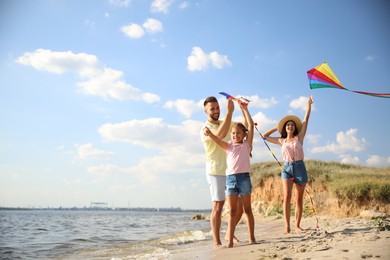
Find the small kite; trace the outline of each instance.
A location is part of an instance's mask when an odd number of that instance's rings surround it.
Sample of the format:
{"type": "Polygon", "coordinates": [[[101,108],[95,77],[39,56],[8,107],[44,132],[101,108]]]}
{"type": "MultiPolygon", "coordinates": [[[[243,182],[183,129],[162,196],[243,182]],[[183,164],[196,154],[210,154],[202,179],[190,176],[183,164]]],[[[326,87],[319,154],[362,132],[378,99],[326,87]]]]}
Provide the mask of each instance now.
{"type": "Polygon", "coordinates": [[[386,98],[390,98],[390,93],[378,93],[358,91],[354,90],[350,90],[344,87],[326,62],[323,63],[314,68],[307,71],[308,76],[311,89],[322,88],[336,88],[354,92],[359,94],[363,94],[378,97],[386,98]]]}
{"type": "Polygon", "coordinates": [[[231,100],[236,101],[240,104],[244,106],[247,106],[250,101],[250,100],[247,99],[242,97],[237,98],[230,95],[224,92],[220,92],[218,93],[224,96],[228,99],[231,100]]]}

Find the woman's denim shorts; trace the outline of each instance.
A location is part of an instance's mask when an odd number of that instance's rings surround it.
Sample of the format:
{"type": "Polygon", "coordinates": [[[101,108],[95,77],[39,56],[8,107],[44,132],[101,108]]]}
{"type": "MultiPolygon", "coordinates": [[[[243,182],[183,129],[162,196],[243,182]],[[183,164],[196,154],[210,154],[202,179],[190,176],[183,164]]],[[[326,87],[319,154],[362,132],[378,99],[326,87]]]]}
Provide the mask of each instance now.
{"type": "Polygon", "coordinates": [[[235,174],[227,175],[226,178],[226,195],[236,195],[234,194],[243,195],[247,195],[251,194],[252,188],[250,177],[249,173],[238,173],[240,174],[235,174]]]}
{"type": "Polygon", "coordinates": [[[308,181],[308,177],[305,165],[302,159],[299,161],[291,162],[285,161],[283,164],[283,168],[281,174],[282,179],[289,179],[293,180],[293,182],[298,184],[307,183],[308,181]]]}

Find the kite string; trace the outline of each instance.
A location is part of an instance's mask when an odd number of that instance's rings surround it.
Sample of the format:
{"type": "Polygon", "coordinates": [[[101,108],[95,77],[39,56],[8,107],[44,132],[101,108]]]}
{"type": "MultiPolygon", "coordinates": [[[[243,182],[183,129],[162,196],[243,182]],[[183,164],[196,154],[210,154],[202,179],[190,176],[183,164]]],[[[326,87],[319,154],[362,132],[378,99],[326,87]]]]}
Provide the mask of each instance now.
{"type": "MultiPolygon", "coordinates": [[[[316,229],[319,229],[319,222],[317,217],[317,213],[314,203],[313,199],[311,195],[308,191],[304,185],[296,183],[298,185],[308,194],[310,201],[312,205],[312,211],[314,212],[314,216],[316,220],[316,229]]],[[[293,178],[289,178],[292,180],[294,180],[294,177],[291,177],[293,178]]]]}
{"type": "Polygon", "coordinates": [[[257,123],[255,123],[255,128],[257,132],[258,132],[264,143],[272,155],[279,165],[280,167],[280,169],[282,169],[282,165],[281,164],[271,149],[268,145],[266,141],[266,137],[265,139],[264,137],[258,129],[257,127],[257,123]]]}

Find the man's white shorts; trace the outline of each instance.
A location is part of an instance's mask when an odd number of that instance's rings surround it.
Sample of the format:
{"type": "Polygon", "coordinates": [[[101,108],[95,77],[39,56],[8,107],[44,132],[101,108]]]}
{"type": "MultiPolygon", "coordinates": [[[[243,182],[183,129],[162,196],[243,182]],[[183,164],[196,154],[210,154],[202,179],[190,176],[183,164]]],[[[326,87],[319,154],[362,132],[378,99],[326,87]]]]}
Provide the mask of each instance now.
{"type": "Polygon", "coordinates": [[[214,175],[212,175],[206,174],[211,196],[213,202],[216,201],[225,201],[225,190],[226,180],[226,176],[214,175]]]}

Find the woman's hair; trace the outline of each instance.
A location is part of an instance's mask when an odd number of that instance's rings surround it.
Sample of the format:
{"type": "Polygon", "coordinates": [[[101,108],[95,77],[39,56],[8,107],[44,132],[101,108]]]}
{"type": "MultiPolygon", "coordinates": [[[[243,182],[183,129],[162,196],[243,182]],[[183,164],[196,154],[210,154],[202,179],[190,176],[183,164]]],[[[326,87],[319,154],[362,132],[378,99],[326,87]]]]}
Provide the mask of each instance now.
{"type": "Polygon", "coordinates": [[[282,129],[281,136],[282,138],[286,138],[287,136],[286,126],[288,122],[293,122],[293,123],[295,127],[294,133],[293,134],[294,136],[298,135],[299,132],[294,121],[292,120],[288,120],[290,121],[285,122],[285,124],[284,124],[282,129]]]}

